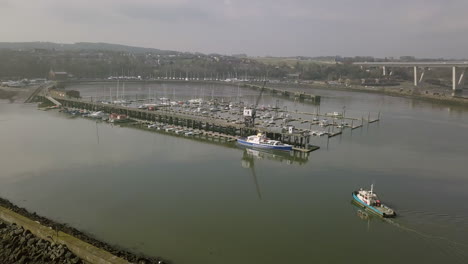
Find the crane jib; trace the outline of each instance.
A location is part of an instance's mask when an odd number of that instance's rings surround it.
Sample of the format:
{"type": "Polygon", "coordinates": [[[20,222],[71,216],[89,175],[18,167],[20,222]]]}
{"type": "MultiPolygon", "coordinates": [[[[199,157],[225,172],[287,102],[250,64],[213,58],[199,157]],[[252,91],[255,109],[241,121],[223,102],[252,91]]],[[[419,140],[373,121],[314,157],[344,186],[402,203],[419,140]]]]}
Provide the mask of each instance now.
{"type": "Polygon", "coordinates": [[[254,119],[255,119],[256,109],[257,108],[260,101],[262,95],[264,91],[265,85],[266,87],[266,82],[268,81],[264,80],[262,87],[258,96],[255,104],[253,108],[252,117],[254,119]]]}

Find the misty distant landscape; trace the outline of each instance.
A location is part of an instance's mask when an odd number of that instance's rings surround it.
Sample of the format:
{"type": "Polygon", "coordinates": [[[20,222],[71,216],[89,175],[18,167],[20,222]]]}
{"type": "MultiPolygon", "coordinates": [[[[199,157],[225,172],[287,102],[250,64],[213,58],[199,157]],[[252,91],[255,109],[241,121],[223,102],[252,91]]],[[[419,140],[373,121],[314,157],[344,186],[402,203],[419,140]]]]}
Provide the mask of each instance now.
{"type": "MultiPolygon", "coordinates": [[[[344,57],[340,56],[331,56],[309,57],[304,56],[288,57],[250,57],[244,54],[233,55],[209,54],[182,52],[104,43],[86,43],[64,44],[48,42],[35,42],[13,43],[0,42],[0,78],[4,80],[17,80],[25,78],[46,78],[50,70],[68,72],[78,79],[95,78],[106,78],[110,76],[141,76],[145,78],[181,77],[212,78],[259,78],[263,76],[280,80],[327,81],[343,81],[347,78],[357,82],[365,78],[382,78],[380,70],[364,71],[358,66],[353,66],[352,62],[418,62],[447,61],[443,59],[431,59],[417,58],[410,56],[402,56],[398,58],[376,58],[369,56],[344,57]]],[[[434,69],[429,78],[429,82],[436,83],[444,83],[440,80],[450,78],[450,71],[434,69]]],[[[412,77],[410,69],[394,69],[391,78],[399,80],[410,81],[412,77]]]]}

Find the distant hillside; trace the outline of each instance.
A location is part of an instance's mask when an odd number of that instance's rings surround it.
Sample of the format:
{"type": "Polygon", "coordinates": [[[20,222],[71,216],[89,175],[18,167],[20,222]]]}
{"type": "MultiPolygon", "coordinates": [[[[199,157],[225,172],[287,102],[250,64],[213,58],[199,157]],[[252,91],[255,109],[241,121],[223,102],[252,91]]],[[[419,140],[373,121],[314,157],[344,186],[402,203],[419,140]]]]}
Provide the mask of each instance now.
{"type": "MultiPolygon", "coordinates": [[[[222,79],[243,78],[261,78],[265,75],[269,78],[278,79],[298,78],[302,80],[326,80],[376,78],[381,77],[381,70],[376,70],[372,72],[363,71],[360,67],[346,63],[336,63],[333,56],[316,58],[299,56],[293,57],[247,57],[244,53],[233,56],[217,54],[208,54],[180,52],[113,44],[81,42],[72,44],[63,44],[48,42],[0,42],[0,79],[11,80],[20,80],[24,78],[45,78],[51,69],[71,73],[76,79],[107,78],[111,76],[141,76],[145,78],[218,78],[222,79]]],[[[395,70],[393,76],[410,79],[409,73],[403,70],[399,75],[395,70]]]]}
{"type": "Polygon", "coordinates": [[[148,53],[168,55],[171,54],[179,54],[180,52],[150,48],[136,47],[116,44],[102,43],[81,42],[72,44],[64,44],[48,42],[0,42],[0,49],[23,50],[43,49],[61,51],[71,51],[69,50],[78,51],[84,50],[105,51],[127,52],[130,53],[148,53]]]}

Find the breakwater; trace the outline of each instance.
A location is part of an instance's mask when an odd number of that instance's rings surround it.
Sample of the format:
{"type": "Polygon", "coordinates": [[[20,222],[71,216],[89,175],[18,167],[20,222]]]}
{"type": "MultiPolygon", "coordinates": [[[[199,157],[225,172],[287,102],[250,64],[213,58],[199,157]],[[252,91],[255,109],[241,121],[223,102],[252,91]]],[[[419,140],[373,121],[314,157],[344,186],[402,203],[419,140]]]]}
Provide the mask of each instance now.
{"type": "Polygon", "coordinates": [[[47,241],[34,236],[31,232],[15,224],[10,224],[0,220],[0,263],[48,263],[53,264],[55,263],[78,264],[86,263],[70,251],[66,246],[47,241]]]}

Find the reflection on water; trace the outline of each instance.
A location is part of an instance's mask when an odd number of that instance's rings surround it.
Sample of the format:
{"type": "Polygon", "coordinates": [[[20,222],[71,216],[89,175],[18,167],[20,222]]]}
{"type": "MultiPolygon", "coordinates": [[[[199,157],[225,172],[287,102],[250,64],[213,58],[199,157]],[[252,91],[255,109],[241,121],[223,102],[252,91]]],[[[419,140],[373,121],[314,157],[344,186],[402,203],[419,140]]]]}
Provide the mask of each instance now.
{"type": "Polygon", "coordinates": [[[282,163],[289,165],[297,165],[301,166],[308,162],[309,153],[305,153],[296,151],[283,151],[260,149],[254,149],[243,146],[238,144],[238,147],[244,150],[242,157],[242,167],[247,168],[253,167],[254,159],[258,159],[260,160],[264,159],[282,163]]]}
{"type": "Polygon", "coordinates": [[[253,181],[255,185],[258,197],[261,201],[262,197],[261,190],[257,177],[255,169],[255,159],[261,160],[265,159],[271,161],[277,162],[284,163],[288,165],[301,165],[305,164],[308,160],[308,153],[303,153],[291,151],[284,151],[261,149],[255,149],[249,148],[245,146],[237,144],[239,148],[244,150],[242,155],[241,164],[243,168],[250,169],[252,175],[253,181]]]}
{"type": "Polygon", "coordinates": [[[385,218],[376,215],[368,211],[368,210],[353,199],[352,199],[350,203],[352,204],[353,210],[358,217],[362,220],[369,221],[379,219],[377,220],[382,220],[385,218]]]}

